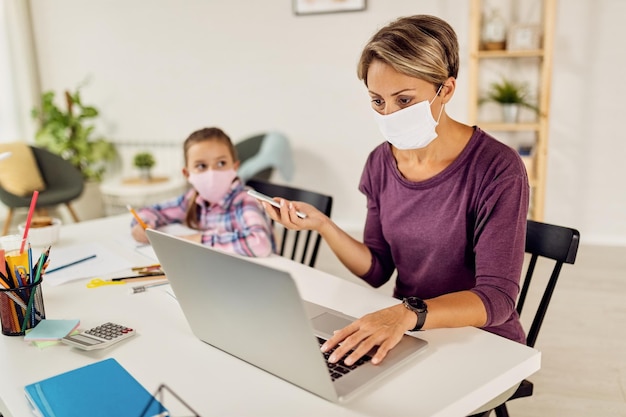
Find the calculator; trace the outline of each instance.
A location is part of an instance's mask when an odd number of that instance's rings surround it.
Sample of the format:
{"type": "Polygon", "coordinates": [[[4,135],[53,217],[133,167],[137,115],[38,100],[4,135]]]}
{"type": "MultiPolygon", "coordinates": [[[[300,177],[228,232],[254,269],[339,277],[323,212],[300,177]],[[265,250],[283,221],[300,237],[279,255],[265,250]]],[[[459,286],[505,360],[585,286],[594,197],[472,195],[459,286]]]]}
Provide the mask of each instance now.
{"type": "Polygon", "coordinates": [[[78,333],[65,336],[60,340],[64,343],[80,349],[87,350],[101,349],[109,347],[114,344],[132,336],[136,334],[135,330],[126,326],[108,322],[98,326],[78,333]]]}

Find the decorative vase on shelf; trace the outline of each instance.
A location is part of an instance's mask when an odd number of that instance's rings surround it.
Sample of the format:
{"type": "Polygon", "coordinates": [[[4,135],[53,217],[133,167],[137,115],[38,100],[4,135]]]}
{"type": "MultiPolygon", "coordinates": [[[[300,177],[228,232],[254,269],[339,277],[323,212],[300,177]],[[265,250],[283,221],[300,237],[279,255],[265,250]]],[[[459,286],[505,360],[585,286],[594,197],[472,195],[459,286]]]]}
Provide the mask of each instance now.
{"type": "Polygon", "coordinates": [[[152,168],[146,167],[143,167],[139,168],[139,177],[142,181],[146,182],[150,182],[152,178],[151,169],[152,168]]]}
{"type": "Polygon", "coordinates": [[[506,46],[507,26],[506,22],[498,9],[493,9],[484,20],[481,37],[483,48],[486,50],[504,50],[506,46]]]}
{"type": "Polygon", "coordinates": [[[502,118],[505,123],[518,123],[519,111],[520,105],[516,103],[501,103],[502,111],[502,118]]]}

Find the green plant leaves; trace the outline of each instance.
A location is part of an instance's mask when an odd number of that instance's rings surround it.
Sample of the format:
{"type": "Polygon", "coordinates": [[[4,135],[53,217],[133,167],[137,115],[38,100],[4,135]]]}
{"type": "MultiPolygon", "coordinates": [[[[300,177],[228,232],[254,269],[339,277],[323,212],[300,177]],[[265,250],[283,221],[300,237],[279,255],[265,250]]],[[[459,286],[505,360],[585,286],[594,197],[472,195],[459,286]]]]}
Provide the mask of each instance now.
{"type": "Polygon", "coordinates": [[[133,161],[134,166],[138,168],[150,168],[154,166],[156,162],[152,154],[148,152],[140,152],[135,155],[133,161]]]}
{"type": "Polygon", "coordinates": [[[486,97],[480,100],[481,103],[490,101],[502,104],[518,104],[531,109],[537,112],[538,108],[530,101],[530,95],[527,84],[523,83],[518,83],[514,81],[503,78],[498,82],[491,83],[487,92],[486,97]]]}
{"type": "Polygon", "coordinates": [[[71,162],[76,168],[80,170],[86,180],[93,180],[100,181],[107,167],[107,162],[115,158],[116,152],[114,145],[103,138],[95,136],[95,126],[86,123],[90,119],[95,119],[100,113],[94,106],[83,105],[79,88],[74,92],[65,92],[66,103],[67,109],[62,109],[54,103],[55,95],[53,91],[44,92],[41,97],[41,106],[31,110],[32,117],[39,120],[40,127],[36,134],[35,141],[37,145],[45,148],[71,162]]]}

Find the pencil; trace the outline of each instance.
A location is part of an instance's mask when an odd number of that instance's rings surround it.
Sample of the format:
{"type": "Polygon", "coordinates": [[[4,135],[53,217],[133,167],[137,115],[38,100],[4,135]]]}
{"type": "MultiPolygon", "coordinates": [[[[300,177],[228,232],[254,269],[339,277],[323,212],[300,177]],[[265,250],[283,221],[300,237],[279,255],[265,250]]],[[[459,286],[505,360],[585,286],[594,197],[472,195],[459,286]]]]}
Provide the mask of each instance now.
{"type": "Polygon", "coordinates": [[[165,276],[163,272],[158,272],[154,273],[149,273],[137,275],[121,277],[112,278],[111,281],[116,281],[135,280],[139,279],[143,280],[147,280],[154,279],[165,276]]]}
{"type": "Polygon", "coordinates": [[[1,285],[6,289],[11,289],[12,287],[12,285],[8,279],[4,274],[0,273],[0,285],[1,285]]]}
{"type": "Polygon", "coordinates": [[[144,292],[146,291],[146,289],[158,286],[165,285],[169,284],[169,282],[166,278],[165,280],[159,281],[154,282],[154,283],[137,286],[132,287],[133,294],[144,292]]]}
{"type": "Polygon", "coordinates": [[[162,265],[158,264],[153,264],[151,265],[135,267],[132,267],[132,271],[145,271],[153,269],[160,269],[162,265]]]}
{"type": "Polygon", "coordinates": [[[31,284],[34,282],[34,275],[32,257],[32,248],[30,242],[28,244],[28,283],[31,284]]]}
{"type": "Polygon", "coordinates": [[[144,230],[148,228],[147,224],[142,220],[134,209],[129,205],[127,205],[127,208],[131,213],[144,230]]]}
{"type": "Polygon", "coordinates": [[[74,265],[87,261],[96,257],[96,254],[94,254],[67,264],[48,270],[44,271],[48,274],[74,265]]]}

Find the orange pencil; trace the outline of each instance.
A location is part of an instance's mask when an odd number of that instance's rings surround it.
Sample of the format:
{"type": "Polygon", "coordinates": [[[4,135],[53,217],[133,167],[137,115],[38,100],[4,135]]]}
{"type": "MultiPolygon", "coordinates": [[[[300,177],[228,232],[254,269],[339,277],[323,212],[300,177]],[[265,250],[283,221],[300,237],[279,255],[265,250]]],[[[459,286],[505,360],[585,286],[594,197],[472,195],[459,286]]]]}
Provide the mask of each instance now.
{"type": "Polygon", "coordinates": [[[147,224],[142,220],[133,208],[129,205],[127,205],[127,208],[131,213],[144,230],[148,228],[147,224]]]}

